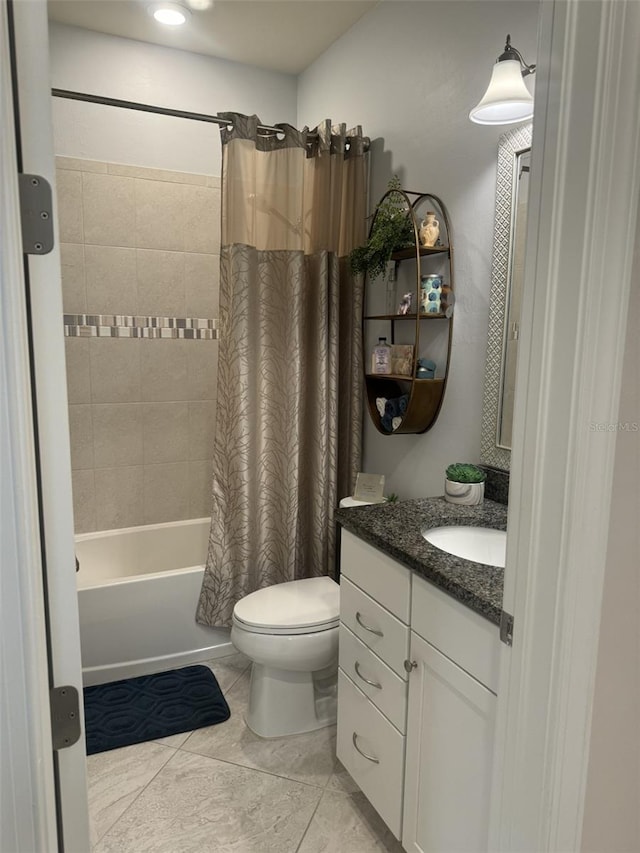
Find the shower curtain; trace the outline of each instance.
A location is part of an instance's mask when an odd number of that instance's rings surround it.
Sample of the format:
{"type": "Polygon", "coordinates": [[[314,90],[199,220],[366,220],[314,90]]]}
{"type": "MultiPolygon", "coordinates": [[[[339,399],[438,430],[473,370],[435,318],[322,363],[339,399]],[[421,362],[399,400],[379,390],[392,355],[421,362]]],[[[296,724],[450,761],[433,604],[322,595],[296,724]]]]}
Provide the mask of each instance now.
{"type": "Polygon", "coordinates": [[[229,626],[235,602],[252,591],[280,582],[333,573],[335,542],[334,510],[340,497],[351,493],[361,458],[362,398],[360,324],[363,281],[351,277],[346,256],[366,238],[366,177],[365,142],[360,127],[349,131],[326,120],[311,134],[283,124],[279,134],[259,135],[259,118],[223,113],[232,126],[223,129],[222,224],[218,389],[212,489],[212,516],[207,561],[195,619],[210,626],[229,626]]]}

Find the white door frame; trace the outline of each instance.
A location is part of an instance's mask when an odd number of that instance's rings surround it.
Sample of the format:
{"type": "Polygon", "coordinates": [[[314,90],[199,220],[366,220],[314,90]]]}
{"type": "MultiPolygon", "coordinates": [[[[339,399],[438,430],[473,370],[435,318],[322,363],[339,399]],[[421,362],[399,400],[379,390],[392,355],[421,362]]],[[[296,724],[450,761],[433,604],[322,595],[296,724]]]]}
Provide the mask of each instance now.
{"type": "Polygon", "coordinates": [[[45,585],[46,612],[49,646],[49,682],[52,687],[71,686],[79,692],[82,735],[76,743],[54,753],[60,850],[78,852],[90,849],[89,834],[80,647],[74,545],[69,426],[67,401],[60,256],[55,187],[55,168],[51,108],[47,10],[45,0],[18,0],[12,4],[15,62],[20,124],[19,166],[24,173],[42,175],[53,189],[54,250],[44,256],[29,255],[27,274],[30,303],[31,373],[35,409],[38,476],[45,585]]]}
{"type": "Polygon", "coordinates": [[[574,851],[580,849],[590,741],[590,732],[615,449],[615,431],[598,431],[593,425],[617,423],[639,184],[640,76],[637,47],[640,42],[640,5],[634,0],[558,0],[542,3],[532,155],[530,208],[511,473],[505,609],[516,617],[513,649],[503,648],[495,755],[491,849],[503,851],[574,851]]]}
{"type": "Polygon", "coordinates": [[[31,393],[16,154],[13,130],[13,112],[7,7],[3,2],[0,7],[0,187],[0,389],[0,685],[0,850],[57,850],[55,786],[49,705],[49,686],[34,439],[31,393]]]}

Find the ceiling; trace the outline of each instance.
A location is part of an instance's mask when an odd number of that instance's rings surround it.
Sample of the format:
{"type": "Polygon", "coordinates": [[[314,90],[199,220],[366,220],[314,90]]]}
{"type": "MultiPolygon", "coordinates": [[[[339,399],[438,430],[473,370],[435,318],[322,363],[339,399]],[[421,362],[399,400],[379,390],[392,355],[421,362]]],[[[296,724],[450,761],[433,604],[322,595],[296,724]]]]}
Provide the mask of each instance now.
{"type": "Polygon", "coordinates": [[[306,68],[363,15],[376,4],[379,0],[216,0],[210,8],[197,9],[211,0],[181,0],[182,5],[191,7],[192,13],[185,25],[173,29],[157,23],[148,12],[149,0],[49,0],[48,9],[51,20],[96,31],[222,58],[290,74],[297,74],[306,68]]]}

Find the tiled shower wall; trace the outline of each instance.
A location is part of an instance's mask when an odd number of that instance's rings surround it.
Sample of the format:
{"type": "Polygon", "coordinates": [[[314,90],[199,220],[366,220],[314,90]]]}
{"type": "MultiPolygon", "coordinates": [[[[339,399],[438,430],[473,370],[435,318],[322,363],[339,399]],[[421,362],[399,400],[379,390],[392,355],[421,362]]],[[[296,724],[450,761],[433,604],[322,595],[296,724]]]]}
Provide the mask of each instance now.
{"type": "MultiPolygon", "coordinates": [[[[76,532],[112,529],[209,515],[211,456],[215,424],[217,339],[148,339],[149,318],[162,318],[159,325],[175,325],[186,318],[213,319],[217,318],[220,238],[220,178],[59,157],[57,173],[64,313],[68,315],[112,315],[100,337],[66,337],[66,347],[74,505],[76,532]]],[[[97,329],[84,324],[69,330],[82,335],[94,335],[97,329]]]]}

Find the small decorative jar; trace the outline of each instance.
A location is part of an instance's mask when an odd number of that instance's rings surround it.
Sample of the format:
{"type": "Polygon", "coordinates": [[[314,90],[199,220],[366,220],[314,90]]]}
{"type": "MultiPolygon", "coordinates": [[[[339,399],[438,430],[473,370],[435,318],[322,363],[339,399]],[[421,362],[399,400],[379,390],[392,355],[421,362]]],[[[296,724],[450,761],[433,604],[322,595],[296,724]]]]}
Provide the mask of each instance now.
{"type": "Polygon", "coordinates": [[[420,285],[421,291],[420,308],[420,312],[424,314],[439,314],[441,309],[442,277],[443,276],[432,274],[430,275],[422,275],[420,285]]]}

